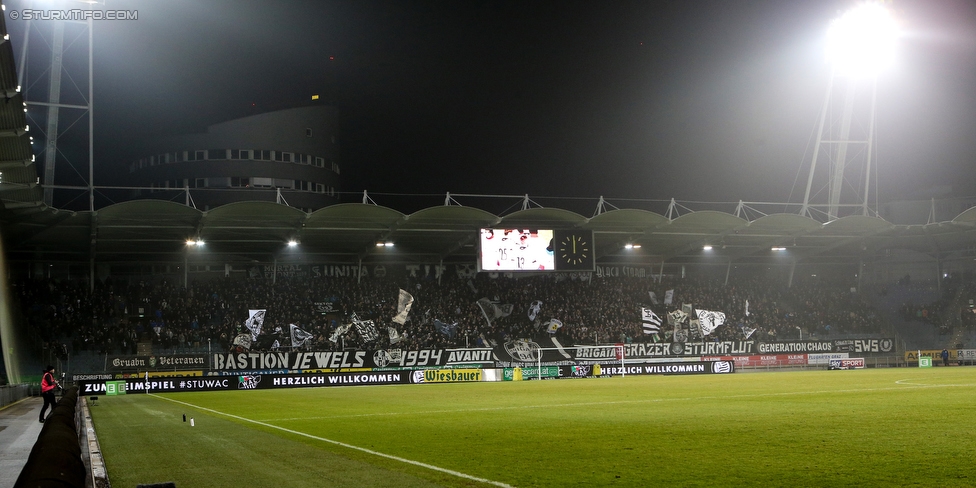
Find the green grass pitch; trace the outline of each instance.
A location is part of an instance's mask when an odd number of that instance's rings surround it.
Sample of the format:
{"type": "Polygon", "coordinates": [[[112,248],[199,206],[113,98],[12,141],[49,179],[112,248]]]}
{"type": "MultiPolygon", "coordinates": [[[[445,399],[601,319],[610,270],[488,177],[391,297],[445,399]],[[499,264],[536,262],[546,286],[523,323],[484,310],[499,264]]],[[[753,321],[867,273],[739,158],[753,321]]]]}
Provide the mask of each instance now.
{"type": "Polygon", "coordinates": [[[689,376],[638,376],[574,380],[295,389],[103,397],[91,410],[112,486],[131,487],[141,483],[175,481],[177,487],[515,486],[520,487],[606,486],[975,486],[976,478],[976,368],[954,368],[784,372],[689,376]]]}

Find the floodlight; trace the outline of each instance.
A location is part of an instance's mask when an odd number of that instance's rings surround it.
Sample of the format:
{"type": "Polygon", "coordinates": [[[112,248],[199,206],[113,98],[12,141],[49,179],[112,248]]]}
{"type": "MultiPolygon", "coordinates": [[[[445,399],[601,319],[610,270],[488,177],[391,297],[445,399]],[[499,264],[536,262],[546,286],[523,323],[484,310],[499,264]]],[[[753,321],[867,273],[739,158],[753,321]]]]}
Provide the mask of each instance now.
{"type": "Polygon", "coordinates": [[[710,251],[714,248],[710,245],[704,245],[703,248],[703,250],[708,251],[710,251]]]}
{"type": "Polygon", "coordinates": [[[296,240],[292,239],[293,240],[289,240],[287,244],[289,248],[290,247],[295,247],[299,244],[298,243],[296,240]]]}
{"type": "Polygon", "coordinates": [[[858,75],[863,74],[874,74],[891,62],[894,54],[894,46],[898,31],[895,20],[889,11],[879,3],[862,3],[831,22],[827,34],[827,57],[840,74],[858,75]]]}
{"type": "Polygon", "coordinates": [[[784,247],[773,247],[772,246],[771,251],[784,251],[787,249],[784,247]]]}

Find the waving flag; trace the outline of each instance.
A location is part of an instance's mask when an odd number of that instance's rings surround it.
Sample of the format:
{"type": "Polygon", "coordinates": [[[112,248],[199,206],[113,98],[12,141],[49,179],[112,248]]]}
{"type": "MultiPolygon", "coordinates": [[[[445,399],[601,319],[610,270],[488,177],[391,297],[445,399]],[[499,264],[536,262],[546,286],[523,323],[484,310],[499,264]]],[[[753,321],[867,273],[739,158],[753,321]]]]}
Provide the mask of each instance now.
{"type": "Polygon", "coordinates": [[[563,323],[559,320],[552,318],[550,321],[546,329],[549,334],[555,334],[562,326],[563,328],[563,323]]]}
{"type": "Polygon", "coordinates": [[[353,325],[363,341],[370,342],[379,338],[379,333],[375,324],[372,320],[368,320],[364,321],[354,318],[353,325]]]}
{"type": "Polygon", "coordinates": [[[312,334],[301,329],[295,324],[290,324],[290,331],[291,343],[293,348],[302,346],[308,342],[313,336],[312,334]]]}
{"type": "Polygon", "coordinates": [[[757,329],[744,324],[740,326],[740,327],[745,339],[749,339],[757,329]]]}
{"type": "Polygon", "coordinates": [[[724,324],[726,316],[722,312],[703,310],[698,310],[697,314],[700,325],[700,329],[703,336],[709,335],[711,333],[720,325],[724,324]]]}
{"type": "Polygon", "coordinates": [[[662,323],[662,319],[654,313],[652,309],[648,308],[641,308],[641,312],[643,329],[643,333],[648,335],[655,334],[653,335],[659,334],[662,323]]]}
{"type": "Polygon", "coordinates": [[[352,326],[352,324],[347,324],[345,325],[341,325],[336,328],[330,336],[329,340],[334,343],[337,343],[340,337],[348,331],[352,326]]]}
{"type": "Polygon", "coordinates": [[[514,305],[510,304],[497,305],[486,297],[478,300],[476,303],[482,310],[485,315],[493,319],[509,316],[513,312],[514,305]]]}
{"type": "Polygon", "coordinates": [[[531,303],[528,309],[528,313],[527,313],[529,321],[534,322],[542,308],[543,302],[539,300],[535,300],[531,302],[531,303]]]}
{"type": "Polygon", "coordinates": [[[388,333],[391,346],[392,345],[402,341],[407,338],[407,333],[401,334],[393,327],[388,327],[388,333]]]}
{"type": "Polygon", "coordinates": [[[404,290],[400,288],[398,298],[398,302],[397,315],[391,319],[392,321],[401,325],[405,324],[406,321],[414,300],[413,296],[404,290]]]}
{"type": "Polygon", "coordinates": [[[442,334],[446,335],[451,338],[454,337],[457,326],[457,324],[447,324],[435,319],[433,323],[436,330],[442,334]]]}
{"type": "Polygon", "coordinates": [[[249,350],[252,344],[252,340],[250,334],[238,334],[233,340],[233,345],[240,347],[245,350],[249,350]]]}
{"type": "Polygon", "coordinates": [[[687,320],[688,314],[680,310],[675,310],[667,314],[669,325],[679,325],[683,323],[687,320]]]}
{"type": "Polygon", "coordinates": [[[247,329],[251,331],[252,341],[257,341],[257,338],[261,331],[265,317],[266,309],[253,309],[249,311],[249,317],[244,324],[247,329]]]}

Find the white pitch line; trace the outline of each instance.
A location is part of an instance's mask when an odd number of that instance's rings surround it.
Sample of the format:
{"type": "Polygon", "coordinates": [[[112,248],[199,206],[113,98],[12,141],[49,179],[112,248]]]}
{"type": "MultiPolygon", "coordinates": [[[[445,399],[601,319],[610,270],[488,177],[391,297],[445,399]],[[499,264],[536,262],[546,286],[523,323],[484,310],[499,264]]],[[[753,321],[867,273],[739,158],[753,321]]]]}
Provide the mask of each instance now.
{"type": "Polygon", "coordinates": [[[392,455],[318,436],[235,415],[165,397],[150,393],[150,396],[195,408],[201,410],[251,423],[320,441],[381,457],[447,474],[461,478],[504,488],[515,488],[513,485],[486,479],[429,464],[392,455]]]}
{"type": "Polygon", "coordinates": [[[804,395],[868,392],[872,391],[903,390],[919,388],[964,387],[976,386],[976,384],[953,384],[937,385],[906,383],[901,382],[909,380],[899,380],[894,383],[904,386],[896,387],[888,387],[836,390],[823,390],[788,392],[745,394],[722,396],[713,396],[684,397],[592,402],[585,402],[554,404],[528,405],[441,410],[432,411],[428,410],[413,412],[388,412],[308,417],[264,419],[268,422],[277,422],[350,418],[392,416],[401,416],[439,414],[527,409],[598,406],[626,404],[655,403],[669,401],[690,401],[724,399],[736,399],[804,395]]]}
{"type": "Polygon", "coordinates": [[[923,387],[961,387],[976,386],[976,384],[936,384],[918,383],[910,382],[914,379],[904,379],[895,381],[896,384],[923,387]]]}

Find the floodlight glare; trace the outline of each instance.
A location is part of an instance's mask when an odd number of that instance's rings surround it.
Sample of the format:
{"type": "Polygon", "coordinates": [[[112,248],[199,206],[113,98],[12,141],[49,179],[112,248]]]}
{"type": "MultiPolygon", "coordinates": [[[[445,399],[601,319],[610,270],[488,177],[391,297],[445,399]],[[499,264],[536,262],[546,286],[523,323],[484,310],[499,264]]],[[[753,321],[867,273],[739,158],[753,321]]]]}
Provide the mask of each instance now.
{"type": "Polygon", "coordinates": [[[772,246],[771,251],[786,251],[786,248],[784,247],[773,247],[772,246]]]}
{"type": "Polygon", "coordinates": [[[289,240],[287,244],[289,248],[290,247],[296,247],[298,244],[299,243],[295,240],[289,240]]]}
{"type": "Polygon", "coordinates": [[[862,3],[831,22],[827,34],[827,57],[839,73],[853,75],[874,74],[889,64],[894,56],[894,46],[898,31],[896,23],[890,12],[879,3],[862,3]]]}
{"type": "Polygon", "coordinates": [[[714,248],[710,245],[704,245],[703,248],[703,250],[708,251],[712,250],[714,248]]]}

